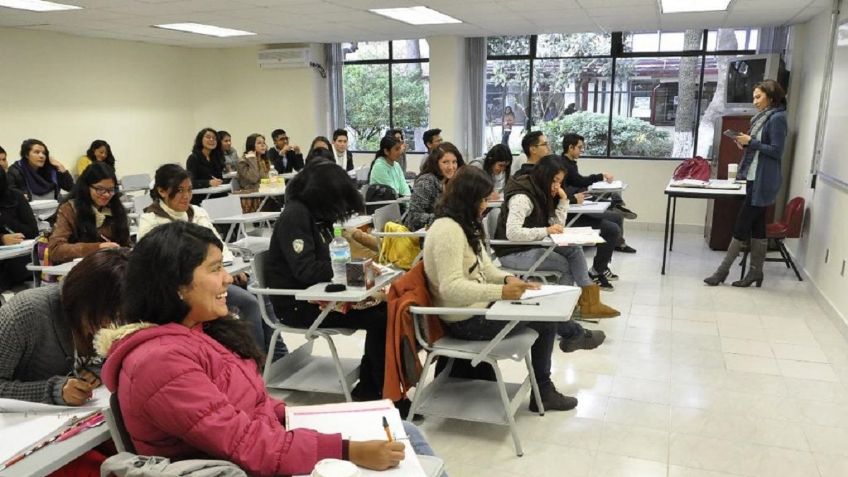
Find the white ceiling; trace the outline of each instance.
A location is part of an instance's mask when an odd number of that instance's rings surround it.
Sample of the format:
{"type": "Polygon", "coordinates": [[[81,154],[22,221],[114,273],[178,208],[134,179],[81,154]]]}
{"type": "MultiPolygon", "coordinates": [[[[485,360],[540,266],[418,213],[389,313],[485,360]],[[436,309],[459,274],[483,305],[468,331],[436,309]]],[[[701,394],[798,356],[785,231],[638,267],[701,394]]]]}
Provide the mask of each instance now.
{"type": "Polygon", "coordinates": [[[658,0],[269,0],[55,0],[80,6],[83,10],[37,13],[0,7],[0,26],[52,31],[92,37],[120,39],[192,47],[221,47],[259,44],[407,39],[443,35],[478,36],[599,31],[676,30],[687,28],[770,26],[802,23],[830,7],[832,0],[732,0],[728,12],[714,13],[660,15],[658,0]],[[368,9],[424,5],[462,20],[463,24],[413,26],[373,14],[368,9]],[[222,39],[152,28],[151,24],[195,22],[256,32],[256,36],[222,39]]]}

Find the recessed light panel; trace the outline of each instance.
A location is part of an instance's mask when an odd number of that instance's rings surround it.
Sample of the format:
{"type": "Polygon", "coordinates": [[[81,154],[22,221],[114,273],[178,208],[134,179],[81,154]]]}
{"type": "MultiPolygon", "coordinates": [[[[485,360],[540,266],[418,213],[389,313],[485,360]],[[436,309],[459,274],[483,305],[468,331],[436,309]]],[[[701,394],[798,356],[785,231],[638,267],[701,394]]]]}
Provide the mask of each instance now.
{"type": "Polygon", "coordinates": [[[463,23],[459,20],[424,6],[416,6],[414,7],[378,9],[370,9],[371,12],[413,25],[450,24],[463,23]]]}

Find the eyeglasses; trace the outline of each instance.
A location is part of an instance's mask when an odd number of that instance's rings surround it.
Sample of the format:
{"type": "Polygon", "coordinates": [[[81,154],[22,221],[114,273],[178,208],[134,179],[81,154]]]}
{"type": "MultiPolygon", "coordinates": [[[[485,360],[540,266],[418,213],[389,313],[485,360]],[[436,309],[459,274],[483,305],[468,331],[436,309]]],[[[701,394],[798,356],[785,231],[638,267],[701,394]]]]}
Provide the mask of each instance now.
{"type": "Polygon", "coordinates": [[[118,192],[116,188],[107,188],[99,186],[90,186],[90,188],[94,190],[95,194],[102,196],[108,196],[113,195],[118,192]]]}
{"type": "Polygon", "coordinates": [[[547,142],[541,142],[537,144],[536,143],[535,147],[548,147],[549,145],[549,143],[547,142]]]}

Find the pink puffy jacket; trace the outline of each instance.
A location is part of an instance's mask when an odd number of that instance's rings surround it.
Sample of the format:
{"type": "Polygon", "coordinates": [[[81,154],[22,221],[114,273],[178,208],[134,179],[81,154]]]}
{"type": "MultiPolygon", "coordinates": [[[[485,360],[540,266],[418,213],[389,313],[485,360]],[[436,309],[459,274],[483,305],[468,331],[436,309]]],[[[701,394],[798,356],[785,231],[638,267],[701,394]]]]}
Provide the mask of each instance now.
{"type": "Polygon", "coordinates": [[[125,425],[139,454],[155,455],[178,459],[205,456],[232,461],[251,475],[266,476],[310,473],[318,461],[324,458],[341,458],[343,445],[340,434],[329,435],[301,429],[288,432],[283,426],[285,403],[270,397],[253,361],[242,359],[203,332],[201,325],[191,329],[175,323],[135,331],[112,344],[102,375],[104,383],[111,392],[117,388],[125,425]]]}

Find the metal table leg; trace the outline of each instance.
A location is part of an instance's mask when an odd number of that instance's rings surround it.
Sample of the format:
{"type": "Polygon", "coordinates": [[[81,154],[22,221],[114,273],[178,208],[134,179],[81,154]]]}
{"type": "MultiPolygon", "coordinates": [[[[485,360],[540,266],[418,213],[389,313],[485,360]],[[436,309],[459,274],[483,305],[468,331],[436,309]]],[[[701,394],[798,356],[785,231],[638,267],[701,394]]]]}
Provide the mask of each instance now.
{"type": "Polygon", "coordinates": [[[661,274],[665,275],[668,244],[669,230],[669,226],[671,203],[672,197],[667,195],[667,203],[665,223],[664,234],[663,254],[661,274]]]}

